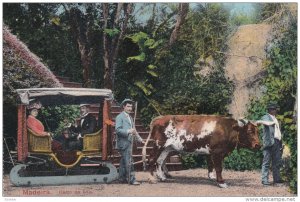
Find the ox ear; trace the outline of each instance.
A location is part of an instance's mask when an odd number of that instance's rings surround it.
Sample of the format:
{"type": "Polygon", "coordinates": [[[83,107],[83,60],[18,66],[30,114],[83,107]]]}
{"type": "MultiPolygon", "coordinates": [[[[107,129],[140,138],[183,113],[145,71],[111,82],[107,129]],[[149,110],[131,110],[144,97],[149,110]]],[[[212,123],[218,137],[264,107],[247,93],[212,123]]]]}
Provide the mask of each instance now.
{"type": "Polygon", "coordinates": [[[239,120],[237,120],[232,126],[233,129],[237,131],[245,125],[244,122],[243,122],[239,120]]]}
{"type": "Polygon", "coordinates": [[[237,131],[238,131],[239,127],[240,128],[238,124],[239,123],[236,123],[232,125],[232,128],[237,131]]]}

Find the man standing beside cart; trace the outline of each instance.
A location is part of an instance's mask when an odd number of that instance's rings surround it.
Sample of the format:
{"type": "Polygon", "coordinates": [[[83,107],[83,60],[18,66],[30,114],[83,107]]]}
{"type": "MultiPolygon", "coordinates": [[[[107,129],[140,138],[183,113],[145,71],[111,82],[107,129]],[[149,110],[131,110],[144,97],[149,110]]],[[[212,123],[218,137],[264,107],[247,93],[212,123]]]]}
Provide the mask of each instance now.
{"type": "Polygon", "coordinates": [[[139,185],[140,183],[136,181],[132,156],[132,146],[134,139],[144,144],[145,143],[139,135],[135,128],[134,121],[130,115],[132,111],[133,107],[133,101],[129,99],[122,100],[121,106],[123,110],[116,118],[115,131],[116,129],[116,147],[121,155],[119,171],[119,180],[124,183],[128,183],[132,185],[139,185]]]}

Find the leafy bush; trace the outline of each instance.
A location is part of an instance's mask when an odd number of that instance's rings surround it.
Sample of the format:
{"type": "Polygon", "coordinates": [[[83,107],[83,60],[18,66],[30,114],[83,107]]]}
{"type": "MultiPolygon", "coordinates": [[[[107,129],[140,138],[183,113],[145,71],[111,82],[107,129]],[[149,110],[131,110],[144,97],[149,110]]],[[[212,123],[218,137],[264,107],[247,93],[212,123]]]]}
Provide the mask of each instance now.
{"type": "Polygon", "coordinates": [[[233,13],[235,14],[231,15],[230,20],[230,24],[231,22],[232,26],[239,26],[248,24],[252,24],[256,23],[255,15],[248,15],[244,13],[240,13],[242,12],[238,13],[233,13]]]}
{"type": "Polygon", "coordinates": [[[230,102],[233,86],[231,82],[227,80],[221,67],[225,60],[224,55],[217,53],[226,47],[222,45],[226,38],[227,30],[226,24],[229,16],[228,12],[222,8],[221,4],[206,4],[190,12],[185,24],[182,26],[182,30],[177,42],[171,47],[167,46],[169,38],[165,33],[171,33],[172,29],[166,24],[154,33],[146,33],[140,32],[128,35],[127,40],[125,40],[126,46],[122,51],[125,57],[121,60],[119,65],[120,69],[116,74],[117,79],[116,86],[116,97],[131,97],[139,102],[139,110],[144,121],[148,126],[152,118],[160,114],[226,114],[226,105],[230,102]],[[195,74],[195,65],[202,59],[206,60],[208,57],[214,59],[214,67],[211,67],[209,74],[204,76],[195,74]],[[126,49],[129,45],[131,50],[126,49]],[[160,30],[165,30],[161,34],[160,30]]]}
{"type": "Polygon", "coordinates": [[[186,155],[182,155],[181,158],[182,165],[184,169],[195,168],[197,165],[197,163],[194,157],[194,155],[188,154],[186,155]]]}
{"type": "Polygon", "coordinates": [[[292,120],[293,115],[294,114],[290,111],[285,113],[277,119],[281,120],[282,125],[283,137],[285,143],[291,152],[291,156],[287,159],[284,159],[284,161],[288,161],[283,165],[282,174],[286,181],[288,181],[292,192],[296,193],[297,189],[297,137],[297,126],[293,119],[292,120]]]}
{"type": "Polygon", "coordinates": [[[247,149],[242,149],[238,150],[234,150],[229,156],[224,159],[224,167],[228,169],[238,170],[239,171],[250,170],[254,170],[260,168],[261,163],[262,153],[260,152],[254,152],[247,149]]]}
{"type": "Polygon", "coordinates": [[[197,168],[195,167],[207,168],[207,164],[206,157],[205,155],[200,155],[188,154],[184,154],[186,155],[181,155],[181,159],[182,165],[184,169],[197,168]]]}

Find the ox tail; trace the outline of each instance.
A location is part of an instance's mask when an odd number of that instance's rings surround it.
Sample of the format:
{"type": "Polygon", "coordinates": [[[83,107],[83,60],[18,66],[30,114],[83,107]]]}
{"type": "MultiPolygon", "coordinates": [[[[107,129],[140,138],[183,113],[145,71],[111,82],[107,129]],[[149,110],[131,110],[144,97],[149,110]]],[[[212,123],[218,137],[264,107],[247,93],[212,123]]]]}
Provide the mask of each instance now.
{"type": "Polygon", "coordinates": [[[142,152],[143,169],[145,172],[147,168],[146,169],[147,165],[147,154],[146,152],[148,143],[151,137],[152,132],[153,128],[153,122],[158,118],[156,118],[152,120],[150,124],[150,131],[146,141],[143,147],[142,152]]]}
{"type": "Polygon", "coordinates": [[[143,169],[145,171],[146,171],[147,163],[147,154],[146,152],[148,143],[151,137],[152,129],[153,128],[151,123],[150,127],[150,131],[146,141],[143,147],[142,152],[143,169]]]}

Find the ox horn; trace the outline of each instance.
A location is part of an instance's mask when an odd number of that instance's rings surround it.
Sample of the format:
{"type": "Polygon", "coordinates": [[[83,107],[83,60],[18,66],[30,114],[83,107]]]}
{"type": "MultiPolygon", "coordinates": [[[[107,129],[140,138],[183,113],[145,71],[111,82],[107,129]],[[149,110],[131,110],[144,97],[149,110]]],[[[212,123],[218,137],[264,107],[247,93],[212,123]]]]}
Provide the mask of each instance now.
{"type": "Polygon", "coordinates": [[[246,119],[243,118],[238,120],[238,125],[241,127],[245,126],[249,121],[246,119]]]}
{"type": "Polygon", "coordinates": [[[256,121],[254,120],[255,121],[251,120],[250,119],[250,123],[254,125],[254,126],[258,126],[256,121]]]}
{"type": "Polygon", "coordinates": [[[244,125],[244,123],[242,121],[238,120],[237,123],[238,121],[238,126],[241,127],[245,126],[244,125]]]}

